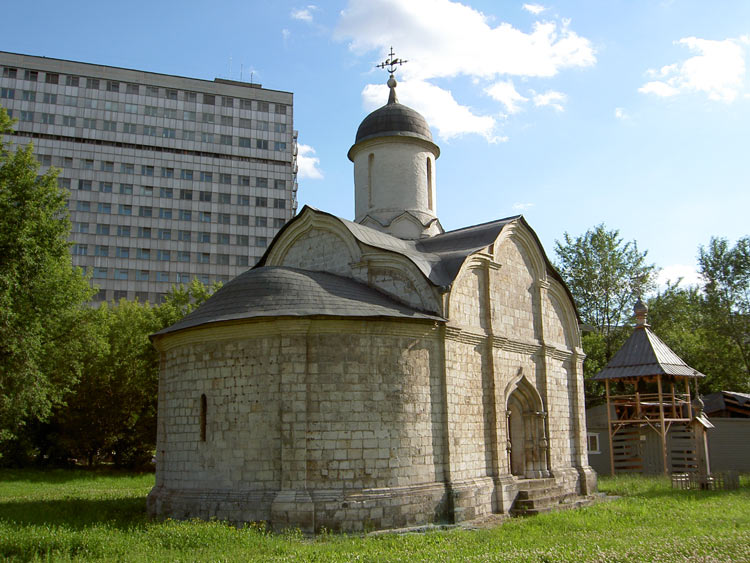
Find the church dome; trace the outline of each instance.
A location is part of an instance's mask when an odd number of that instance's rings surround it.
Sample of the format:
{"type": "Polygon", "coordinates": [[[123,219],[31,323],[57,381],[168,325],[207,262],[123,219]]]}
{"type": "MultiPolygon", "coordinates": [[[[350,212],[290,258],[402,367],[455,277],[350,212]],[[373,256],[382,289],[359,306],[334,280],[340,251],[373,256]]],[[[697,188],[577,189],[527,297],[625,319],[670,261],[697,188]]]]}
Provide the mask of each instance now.
{"type": "Polygon", "coordinates": [[[432,143],[433,141],[430,129],[424,117],[413,109],[399,103],[390,102],[371,113],[361,122],[356,134],[355,144],[367,139],[384,136],[409,136],[419,138],[432,143]]]}

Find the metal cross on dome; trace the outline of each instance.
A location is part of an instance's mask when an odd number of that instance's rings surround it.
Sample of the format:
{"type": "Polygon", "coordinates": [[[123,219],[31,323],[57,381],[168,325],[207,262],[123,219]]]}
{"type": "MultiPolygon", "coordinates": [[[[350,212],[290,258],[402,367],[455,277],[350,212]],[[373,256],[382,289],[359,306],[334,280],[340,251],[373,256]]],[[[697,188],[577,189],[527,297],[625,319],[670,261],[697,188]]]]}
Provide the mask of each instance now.
{"type": "Polygon", "coordinates": [[[378,68],[384,69],[392,75],[397,69],[397,67],[402,65],[408,62],[407,60],[403,60],[395,57],[396,56],[391,45],[389,56],[385,61],[375,66],[378,68]]]}

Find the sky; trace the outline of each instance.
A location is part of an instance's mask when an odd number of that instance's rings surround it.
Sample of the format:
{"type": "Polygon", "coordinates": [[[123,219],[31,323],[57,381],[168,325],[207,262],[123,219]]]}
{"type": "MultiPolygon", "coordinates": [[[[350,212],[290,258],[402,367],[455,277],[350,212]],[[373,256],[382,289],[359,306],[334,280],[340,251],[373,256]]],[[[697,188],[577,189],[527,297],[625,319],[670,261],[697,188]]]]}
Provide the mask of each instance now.
{"type": "Polygon", "coordinates": [[[523,213],[553,261],[555,242],[602,224],[648,252],[647,259],[661,269],[660,282],[684,277],[684,283],[697,283],[697,250],[715,236],[735,240],[750,233],[750,78],[750,3],[746,0],[577,0],[531,3],[502,0],[343,0],[308,3],[283,0],[149,1],[110,2],[38,0],[32,3],[13,2],[5,6],[0,50],[212,80],[216,77],[260,83],[266,88],[294,92],[294,127],[299,133],[299,202],[352,220],[354,212],[353,168],[346,156],[362,118],[387,101],[386,72],[376,67],[393,47],[396,56],[409,61],[396,71],[398,100],[424,114],[442,153],[436,164],[437,208],[442,227],[448,230],[523,213]]]}

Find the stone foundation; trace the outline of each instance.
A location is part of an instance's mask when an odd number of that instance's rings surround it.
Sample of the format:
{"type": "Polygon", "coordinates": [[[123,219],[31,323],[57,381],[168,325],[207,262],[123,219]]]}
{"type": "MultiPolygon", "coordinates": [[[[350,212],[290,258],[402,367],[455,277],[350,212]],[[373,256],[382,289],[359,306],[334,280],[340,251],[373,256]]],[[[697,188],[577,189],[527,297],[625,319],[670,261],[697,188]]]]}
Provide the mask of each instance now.
{"type": "MultiPolygon", "coordinates": [[[[276,532],[291,528],[311,535],[324,529],[345,532],[358,532],[394,528],[401,528],[438,523],[459,523],[499,513],[508,513],[516,500],[519,492],[529,481],[506,476],[502,478],[483,478],[448,484],[436,482],[417,486],[371,489],[352,491],[337,489],[265,491],[200,490],[175,490],[156,486],[148,496],[147,506],[150,516],[168,516],[175,519],[217,519],[239,524],[251,522],[263,522],[276,532]]],[[[583,495],[580,481],[572,471],[558,477],[543,479],[557,490],[561,500],[583,495]]]]}

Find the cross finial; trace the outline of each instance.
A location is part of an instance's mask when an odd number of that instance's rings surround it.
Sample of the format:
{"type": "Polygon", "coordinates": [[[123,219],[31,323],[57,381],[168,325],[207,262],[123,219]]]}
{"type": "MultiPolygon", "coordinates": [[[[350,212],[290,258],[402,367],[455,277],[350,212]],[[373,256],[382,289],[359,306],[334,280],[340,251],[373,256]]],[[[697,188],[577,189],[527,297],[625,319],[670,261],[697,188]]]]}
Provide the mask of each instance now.
{"type": "Polygon", "coordinates": [[[397,83],[395,79],[394,74],[398,67],[409,61],[401,59],[395,57],[392,46],[391,46],[388,58],[383,62],[375,66],[379,68],[385,69],[390,75],[387,85],[389,86],[390,90],[388,102],[389,104],[398,103],[398,101],[395,90],[397,83]]]}
{"type": "Polygon", "coordinates": [[[392,75],[397,69],[397,67],[402,65],[408,62],[408,61],[402,59],[396,58],[392,46],[391,46],[389,55],[387,59],[383,62],[375,66],[378,68],[384,69],[392,75]]]}

